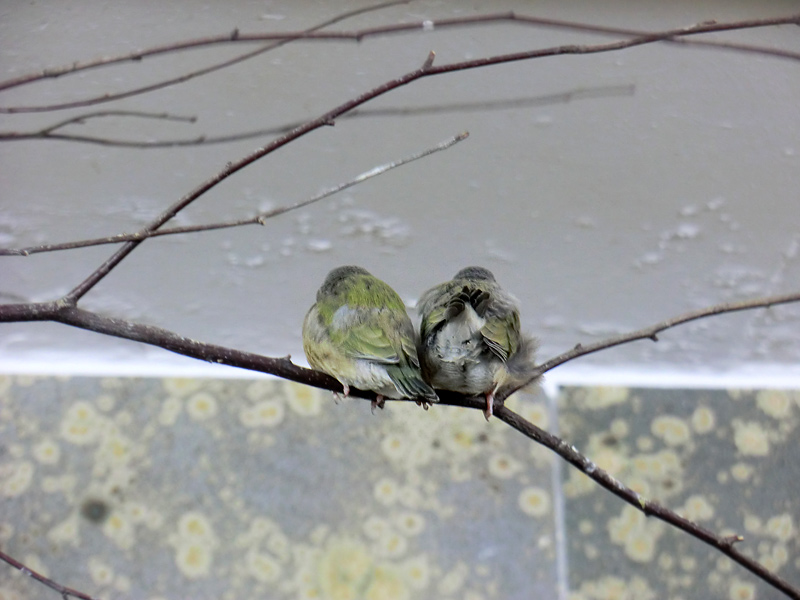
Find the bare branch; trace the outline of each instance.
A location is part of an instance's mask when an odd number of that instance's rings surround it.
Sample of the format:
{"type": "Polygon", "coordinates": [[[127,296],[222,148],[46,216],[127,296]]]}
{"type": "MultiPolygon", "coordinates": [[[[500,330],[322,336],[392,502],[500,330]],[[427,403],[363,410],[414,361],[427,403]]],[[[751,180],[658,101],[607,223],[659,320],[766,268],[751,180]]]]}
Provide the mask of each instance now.
{"type": "Polygon", "coordinates": [[[151,231],[143,230],[139,232],[57,244],[48,244],[17,249],[0,249],[0,256],[26,256],[38,253],[81,248],[93,246],[143,240],[152,237],[215,230],[256,224],[263,225],[269,219],[306,206],[396,168],[451,147],[469,136],[468,132],[463,132],[432,147],[402,159],[375,167],[345,182],[328,189],[306,200],[260,213],[254,216],[237,220],[201,225],[177,227],[151,231]]]}
{"type": "MultiPolygon", "coordinates": [[[[741,535],[732,538],[720,536],[708,530],[651,500],[643,497],[617,480],[560,438],[545,431],[504,406],[495,409],[495,416],[529,438],[550,449],[610,492],[646,515],[659,519],[715,548],[763,580],[793,599],[800,600],[800,590],[755,560],[738,551],[734,546],[734,542],[742,541],[741,535]]],[[[475,408],[480,409],[485,405],[485,400],[478,398],[475,408]]]]}
{"type": "MultiPolygon", "coordinates": [[[[323,389],[341,392],[343,387],[337,380],[323,373],[297,366],[289,358],[272,358],[193,340],[161,328],[103,316],[69,305],[63,301],[43,303],[0,305],[0,322],[25,321],[53,321],[87,330],[157,346],[179,354],[209,362],[237,367],[270,374],[323,389]]],[[[507,408],[499,400],[495,404],[494,413],[501,420],[533,440],[549,448],[602,486],[649,516],[654,516],[712,546],[790,597],[800,600],[800,591],[756,561],[739,552],[734,545],[741,537],[720,537],[658,504],[641,496],[612,477],[560,438],[537,427],[507,408]]],[[[790,295],[717,306],[674,318],[641,331],[660,331],[667,327],[698,318],[782,303],[800,301],[799,293],[790,295]]],[[[439,391],[440,404],[482,409],[485,405],[485,397],[466,397],[450,392],[439,391]]],[[[372,400],[377,397],[374,393],[351,388],[350,396],[372,400]]],[[[615,338],[606,343],[606,348],[620,342],[615,338]]]]}
{"type": "Polygon", "coordinates": [[[25,575],[35,580],[60,594],[64,600],[70,597],[77,598],[80,600],[95,600],[94,598],[84,593],[62,585],[26,566],[1,550],[0,551],[0,559],[16,569],[25,575]]]}
{"type": "Polygon", "coordinates": [[[578,344],[572,349],[541,364],[536,370],[538,376],[564,363],[579,357],[608,348],[639,340],[647,339],[658,341],[658,333],[685,323],[707,317],[740,311],[761,308],[769,308],[777,305],[800,302],[800,293],[785,294],[731,303],[724,303],[686,313],[642,329],[588,345],[578,344]]]}
{"type": "MultiPolygon", "coordinates": [[[[392,34],[443,29],[453,27],[492,24],[506,21],[529,25],[563,28],[608,35],[621,35],[635,38],[640,41],[607,49],[617,49],[654,42],[680,43],[763,54],[800,61],[800,53],[780,49],[717,41],[679,39],[685,36],[716,32],[800,23],[800,15],[724,23],[708,22],[663,32],[645,32],[620,28],[612,28],[506,13],[448,19],[430,20],[376,27],[347,32],[317,32],[324,24],[303,32],[291,32],[243,34],[237,30],[233,33],[159,46],[141,51],[48,69],[9,80],[0,83],[0,91],[46,79],[59,77],[89,69],[126,62],[137,62],[151,56],[214,45],[275,40],[284,43],[297,40],[314,41],[361,41],[367,38],[392,34]]],[[[0,113],[40,112],[85,106],[147,92],[225,67],[275,47],[271,45],[214,66],[165,82],[113,95],[108,94],[67,103],[44,106],[28,106],[0,107],[0,113]]],[[[585,50],[591,46],[574,46],[539,50],[525,58],[544,56],[596,52],[608,50],[585,50]],[[580,51],[568,51],[563,48],[585,48],[580,51]]]]}
{"type": "MultiPolygon", "coordinates": [[[[47,140],[87,143],[105,146],[150,149],[155,148],[184,147],[227,143],[261,137],[284,134],[301,125],[303,121],[265,129],[215,136],[198,135],[191,138],[148,141],[138,141],[64,133],[53,133],[56,129],[72,124],[78,124],[99,116],[111,116],[118,112],[122,116],[146,116],[152,118],[166,118],[167,114],[133,113],[126,111],[106,111],[101,113],[87,113],[34,132],[0,132],[0,141],[47,140]]],[[[357,118],[394,116],[398,117],[461,112],[503,110],[549,105],[559,103],[566,104],[577,100],[629,96],[634,94],[636,86],[629,84],[574,89],[559,93],[532,97],[501,100],[463,102],[441,105],[354,110],[341,116],[340,120],[357,118]]],[[[195,122],[195,117],[171,117],[175,120],[195,122]]]]}
{"type": "MultiPolygon", "coordinates": [[[[147,93],[191,80],[240,63],[293,41],[292,39],[283,39],[228,60],[173,78],[114,94],[103,94],[93,98],[57,104],[46,107],[38,107],[33,110],[8,110],[0,108],[0,112],[37,112],[75,108],[109,102],[147,93]]],[[[77,62],[65,67],[45,70],[39,73],[20,77],[0,84],[0,90],[48,78],[54,78],[92,68],[114,64],[124,61],[139,61],[150,52],[147,51],[138,57],[134,54],[108,59],[101,59],[82,64],[77,62]]],[[[397,5],[408,4],[411,0],[393,0],[346,12],[310,28],[305,31],[310,33],[331,25],[359,15],[397,5]]],[[[240,34],[238,29],[225,36],[229,42],[237,41],[240,34]]]]}

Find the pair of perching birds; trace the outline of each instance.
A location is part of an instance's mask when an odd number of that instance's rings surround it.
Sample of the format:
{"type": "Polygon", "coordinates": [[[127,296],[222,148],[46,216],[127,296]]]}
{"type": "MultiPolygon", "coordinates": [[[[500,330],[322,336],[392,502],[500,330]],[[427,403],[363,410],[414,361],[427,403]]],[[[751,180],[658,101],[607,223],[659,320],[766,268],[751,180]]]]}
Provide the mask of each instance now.
{"type": "Polygon", "coordinates": [[[481,267],[468,267],[458,272],[453,279],[424,292],[418,304],[422,325],[418,339],[401,297],[390,287],[361,267],[344,266],[333,269],[327,276],[303,322],[303,347],[310,366],[334,377],[342,384],[345,397],[351,386],[376,392],[377,398],[372,404],[382,406],[384,398],[410,398],[422,403],[439,401],[434,388],[470,395],[483,395],[486,400],[485,417],[491,418],[495,394],[512,391],[530,382],[534,366],[535,340],[521,333],[518,307],[514,298],[500,287],[490,271],[481,267]]]}

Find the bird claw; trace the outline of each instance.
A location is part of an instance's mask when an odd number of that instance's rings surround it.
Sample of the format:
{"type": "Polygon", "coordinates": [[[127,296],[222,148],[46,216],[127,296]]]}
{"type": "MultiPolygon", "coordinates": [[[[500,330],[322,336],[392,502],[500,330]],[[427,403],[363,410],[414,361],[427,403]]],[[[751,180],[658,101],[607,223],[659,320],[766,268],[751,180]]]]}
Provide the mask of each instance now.
{"type": "Polygon", "coordinates": [[[338,405],[343,397],[348,397],[350,392],[350,388],[348,384],[342,384],[343,388],[343,393],[332,392],[334,397],[334,402],[338,405]]]}
{"type": "Polygon", "coordinates": [[[486,394],[486,406],[484,410],[484,414],[485,418],[488,422],[493,414],[494,392],[486,394]]]}
{"type": "Polygon", "coordinates": [[[375,399],[372,400],[371,405],[371,411],[373,415],[375,412],[375,407],[379,408],[383,411],[385,404],[385,398],[379,394],[375,399]]]}
{"type": "Polygon", "coordinates": [[[418,405],[416,406],[421,406],[424,410],[428,410],[430,406],[430,403],[424,400],[415,399],[415,403],[418,405]]]}

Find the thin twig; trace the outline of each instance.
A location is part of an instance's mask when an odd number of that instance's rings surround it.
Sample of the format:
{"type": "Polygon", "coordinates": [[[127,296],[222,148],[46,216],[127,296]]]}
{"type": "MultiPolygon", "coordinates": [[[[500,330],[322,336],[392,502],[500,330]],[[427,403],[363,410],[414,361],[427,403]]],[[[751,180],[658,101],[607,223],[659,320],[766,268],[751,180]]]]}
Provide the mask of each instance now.
{"type": "Polygon", "coordinates": [[[326,190],[306,200],[260,213],[252,217],[223,222],[200,225],[178,227],[124,234],[57,244],[48,244],[16,249],[0,249],[0,256],[27,256],[32,254],[80,248],[131,241],[141,241],[148,238],[169,235],[224,229],[248,225],[264,225],[268,219],[302,208],[396,168],[449,148],[468,137],[468,132],[463,132],[434,146],[399,160],[377,166],[349,180],[326,190]]]}
{"type": "MultiPolygon", "coordinates": [[[[712,32],[800,23],[800,15],[725,23],[701,23],[690,28],[678,29],[671,35],[620,28],[614,28],[520,15],[510,12],[448,19],[431,20],[375,27],[355,31],[329,32],[317,32],[324,24],[303,32],[291,32],[244,34],[236,30],[232,33],[154,47],[146,50],[48,69],[0,82],[0,91],[49,78],[55,78],[85,70],[126,62],[138,62],[145,58],[162,54],[214,45],[234,43],[247,43],[270,40],[285,42],[300,40],[309,41],[323,41],[338,40],[359,42],[367,38],[393,34],[441,29],[463,26],[488,25],[506,21],[529,25],[561,28],[608,35],[622,35],[636,37],[655,36],[655,41],[696,45],[765,54],[778,57],[800,60],[800,53],[779,49],[720,41],[672,39],[677,37],[712,32]]],[[[85,106],[142,93],[184,81],[190,78],[223,68],[272,48],[268,46],[217,65],[168,81],[112,95],[104,95],[67,103],[45,106],[21,106],[0,108],[0,112],[10,113],[25,112],[40,112],[85,106]]]]}
{"type": "MultiPolygon", "coordinates": [[[[580,88],[559,93],[533,97],[486,101],[462,102],[440,105],[354,110],[340,117],[340,120],[373,117],[401,117],[436,114],[451,114],[461,112],[504,110],[573,102],[577,100],[629,96],[634,94],[635,86],[631,84],[586,88],[580,88]]],[[[53,133],[55,129],[71,122],[80,123],[95,116],[95,113],[88,113],[38,131],[28,132],[0,132],[0,141],[44,140],[86,143],[104,146],[149,149],[158,148],[187,147],[235,142],[261,137],[284,134],[301,125],[305,121],[299,121],[285,125],[252,131],[216,136],[198,135],[191,138],[147,141],[137,141],[68,133],[53,133]]]]}
{"type": "MultiPolygon", "coordinates": [[[[645,498],[620,482],[560,438],[545,431],[504,406],[494,409],[496,417],[531,439],[550,449],[613,494],[647,515],[659,519],[715,548],[763,580],[793,599],[800,600],[800,591],[782,578],[757,561],[740,552],[733,544],[742,540],[741,536],[720,536],[708,530],[653,501],[645,498]]],[[[477,408],[482,408],[485,404],[485,400],[478,399],[477,408]]]]}
{"type": "Polygon", "coordinates": [[[7,554],[0,549],[0,559],[18,570],[23,574],[35,580],[60,594],[64,600],[70,597],[78,598],[80,600],[96,600],[92,597],[84,593],[62,585],[28,567],[7,554]]]}
{"type": "MultiPolygon", "coordinates": [[[[733,24],[714,24],[697,25],[607,44],[589,46],[569,45],[546,49],[514,53],[447,64],[439,67],[433,66],[435,54],[431,52],[421,67],[398,78],[384,83],[361,95],[296,128],[240,160],[229,164],[215,176],[203,183],[170,207],[141,231],[146,232],[155,231],[184,208],[218,184],[245,167],[287,144],[318,128],[333,124],[338,117],[375,98],[419,79],[440,74],[556,55],[601,53],[653,43],[671,37],[732,28],[733,24]]],[[[69,303],[75,303],[103,279],[107,276],[110,271],[140,244],[141,239],[128,242],[66,296],[64,300],[69,303]]],[[[759,21],[742,22],[747,28],[776,24],[775,18],[759,21]]]]}
{"type": "MultiPolygon", "coordinates": [[[[93,98],[63,103],[43,108],[47,111],[81,107],[118,100],[151,92],[191,80],[240,63],[291,42],[293,39],[282,39],[233,58],[174,78],[113,94],[103,94],[93,98]]],[[[81,64],[77,62],[70,66],[45,70],[32,76],[27,75],[0,84],[0,90],[37,81],[46,78],[53,78],[87,69],[113,64],[123,61],[138,61],[147,55],[147,51],[137,58],[132,53],[126,56],[99,60],[81,64]]],[[[355,16],[401,4],[407,4],[411,0],[393,0],[347,12],[307,29],[304,33],[310,33],[355,16]]],[[[227,41],[235,41],[239,34],[238,29],[226,35],[227,41]]],[[[0,109],[0,112],[41,112],[42,107],[33,111],[0,109]]]]}

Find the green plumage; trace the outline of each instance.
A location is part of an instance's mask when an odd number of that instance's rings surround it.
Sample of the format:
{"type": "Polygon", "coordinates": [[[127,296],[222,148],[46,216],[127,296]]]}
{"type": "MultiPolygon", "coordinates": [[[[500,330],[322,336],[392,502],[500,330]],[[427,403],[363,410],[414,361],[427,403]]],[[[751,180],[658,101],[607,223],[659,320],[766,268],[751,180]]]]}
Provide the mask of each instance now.
{"type": "Polygon", "coordinates": [[[391,287],[362,268],[354,266],[345,266],[331,270],[317,294],[317,300],[306,316],[303,326],[303,342],[305,354],[311,366],[336,378],[345,386],[346,393],[351,385],[364,390],[371,390],[382,396],[393,398],[419,398],[430,402],[438,400],[432,388],[422,379],[416,346],[415,331],[401,299],[391,287]]]}

